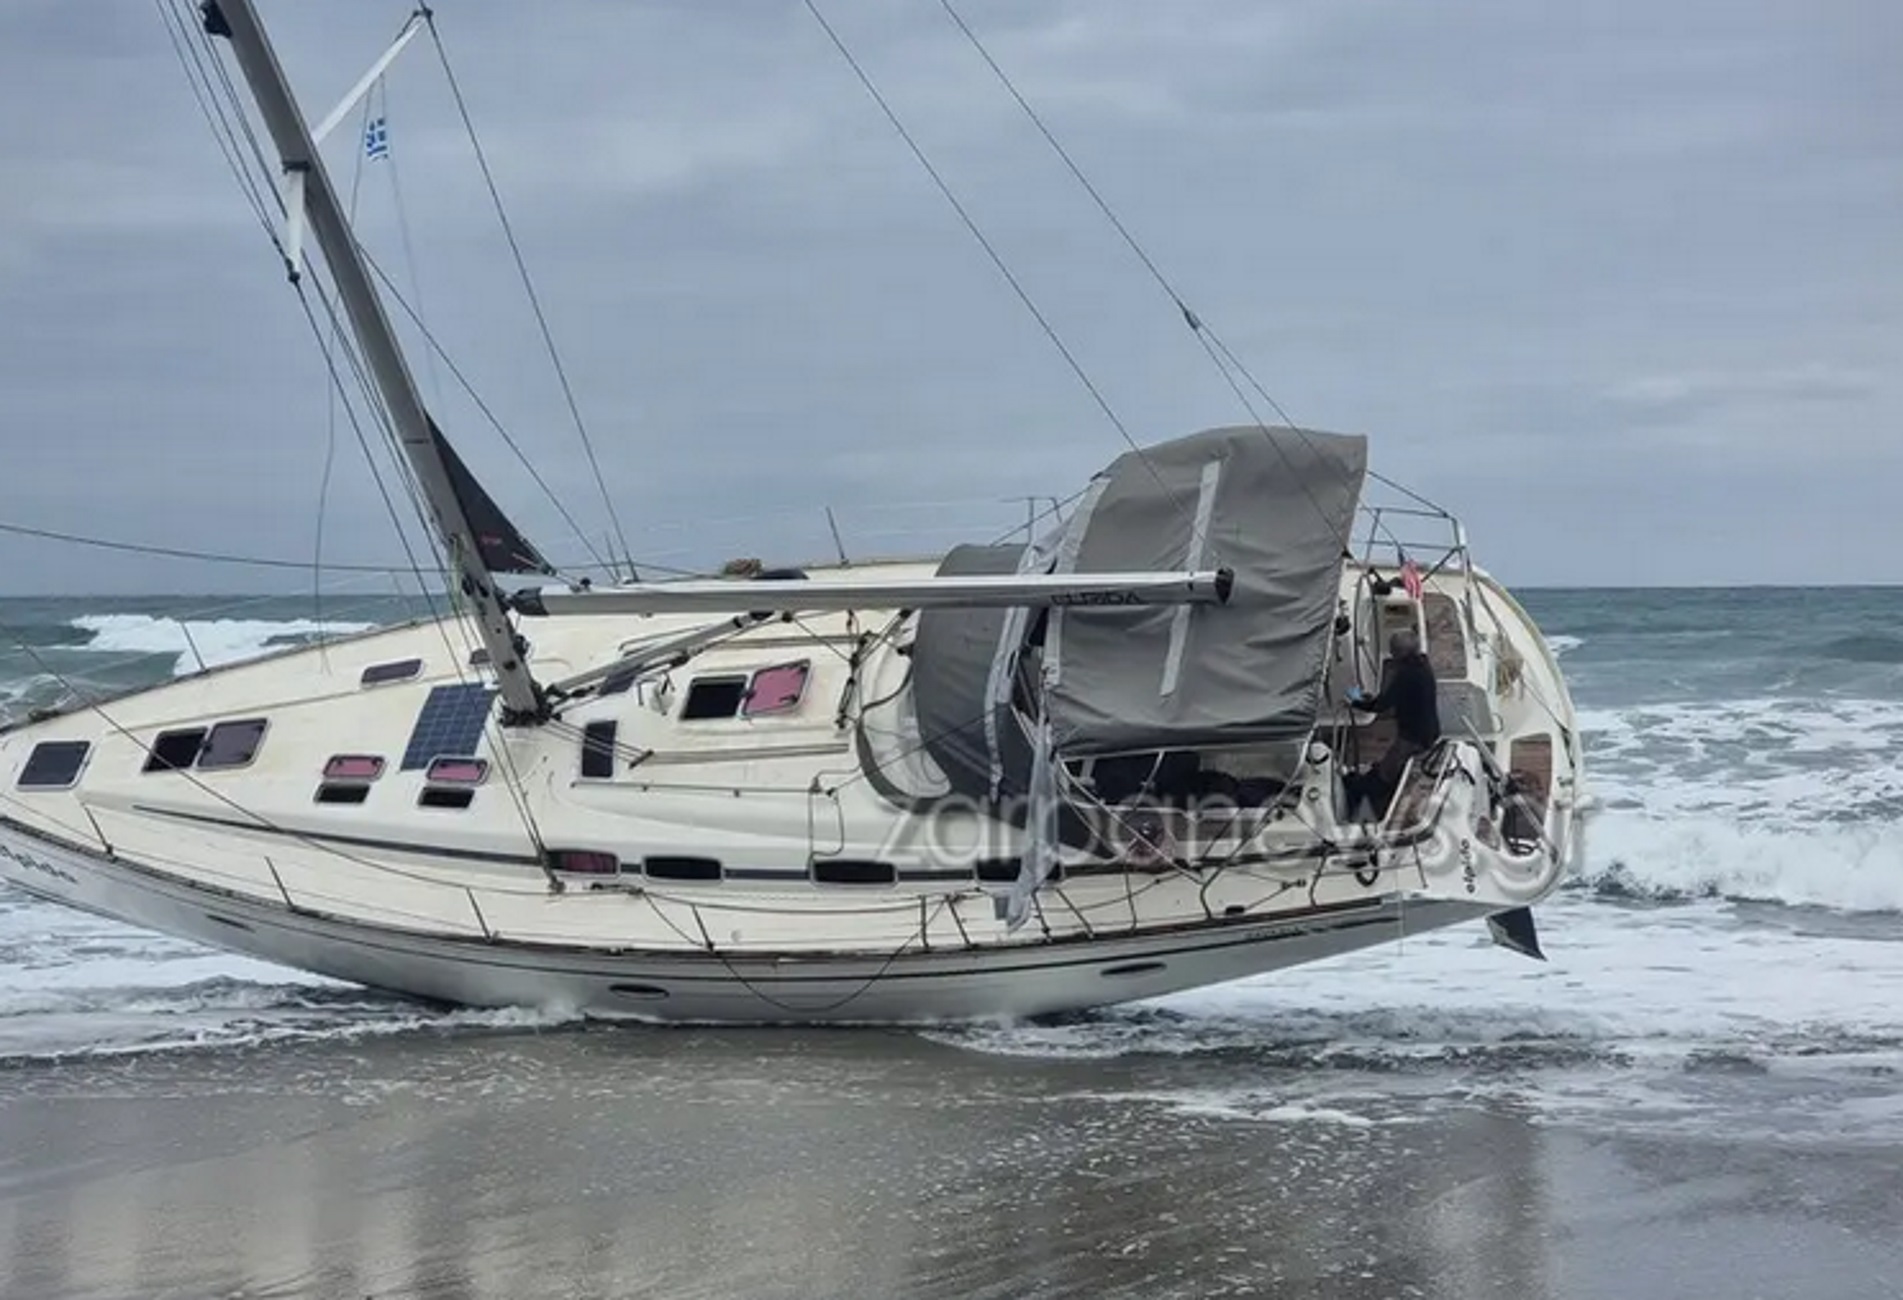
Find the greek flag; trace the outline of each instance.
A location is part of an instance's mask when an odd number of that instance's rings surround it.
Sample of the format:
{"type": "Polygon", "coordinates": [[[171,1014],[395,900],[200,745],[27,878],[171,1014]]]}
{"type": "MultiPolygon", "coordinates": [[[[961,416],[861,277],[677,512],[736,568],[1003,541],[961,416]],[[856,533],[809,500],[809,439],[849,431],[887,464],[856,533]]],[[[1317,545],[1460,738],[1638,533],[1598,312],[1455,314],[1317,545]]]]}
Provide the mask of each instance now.
{"type": "Polygon", "coordinates": [[[364,133],[364,147],[366,159],[375,160],[386,158],[390,152],[386,117],[378,116],[367,123],[364,133]]]}

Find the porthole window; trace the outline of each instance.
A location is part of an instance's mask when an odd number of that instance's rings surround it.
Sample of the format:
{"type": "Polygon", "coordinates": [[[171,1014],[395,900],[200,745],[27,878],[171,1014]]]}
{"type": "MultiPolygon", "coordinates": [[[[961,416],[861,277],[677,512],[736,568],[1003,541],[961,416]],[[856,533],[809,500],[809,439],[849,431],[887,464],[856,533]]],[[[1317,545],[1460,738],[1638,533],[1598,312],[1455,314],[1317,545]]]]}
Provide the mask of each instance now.
{"type": "Polygon", "coordinates": [[[655,855],[644,859],[642,866],[645,875],[650,879],[680,881],[719,881],[722,877],[722,863],[715,859],[689,856],[655,855]]]}
{"type": "Polygon", "coordinates": [[[547,858],[549,868],[558,872],[592,875],[613,875],[619,872],[620,864],[615,853],[592,850],[550,849],[547,858]]]}
{"type": "Polygon", "coordinates": [[[896,869],[892,863],[873,860],[841,859],[817,859],[811,863],[812,878],[816,883],[839,885],[894,885],[898,879],[896,869]]]}

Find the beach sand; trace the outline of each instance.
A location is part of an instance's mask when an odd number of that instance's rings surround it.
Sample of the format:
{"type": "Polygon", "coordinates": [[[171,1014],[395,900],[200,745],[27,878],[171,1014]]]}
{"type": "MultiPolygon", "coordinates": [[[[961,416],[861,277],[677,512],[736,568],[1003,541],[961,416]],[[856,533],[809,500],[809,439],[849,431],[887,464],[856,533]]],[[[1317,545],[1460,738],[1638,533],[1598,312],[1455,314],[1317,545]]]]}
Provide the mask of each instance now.
{"type": "Polygon", "coordinates": [[[0,1296],[13,1300],[71,1297],[1165,1297],[1321,1294],[1346,1297],[1903,1297],[1903,1149],[1885,1146],[1602,1131],[1409,1085],[1343,1108],[1317,1102],[1300,1069],[1216,1056],[1039,1059],[984,1053],[908,1032],[666,1031],[599,1027],[530,1033],[438,1034],[49,1062],[0,1072],[0,1296]]]}

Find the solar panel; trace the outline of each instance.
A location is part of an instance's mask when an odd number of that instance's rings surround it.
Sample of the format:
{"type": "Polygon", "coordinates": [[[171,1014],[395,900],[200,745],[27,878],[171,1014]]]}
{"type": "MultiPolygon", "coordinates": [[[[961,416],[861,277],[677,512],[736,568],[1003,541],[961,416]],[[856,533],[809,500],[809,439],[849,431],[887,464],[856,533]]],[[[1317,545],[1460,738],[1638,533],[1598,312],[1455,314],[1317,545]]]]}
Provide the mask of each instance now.
{"type": "Polygon", "coordinates": [[[434,759],[441,756],[467,756],[475,753],[496,695],[495,690],[482,683],[439,686],[431,690],[415,723],[401,762],[401,770],[423,769],[434,759]]]}

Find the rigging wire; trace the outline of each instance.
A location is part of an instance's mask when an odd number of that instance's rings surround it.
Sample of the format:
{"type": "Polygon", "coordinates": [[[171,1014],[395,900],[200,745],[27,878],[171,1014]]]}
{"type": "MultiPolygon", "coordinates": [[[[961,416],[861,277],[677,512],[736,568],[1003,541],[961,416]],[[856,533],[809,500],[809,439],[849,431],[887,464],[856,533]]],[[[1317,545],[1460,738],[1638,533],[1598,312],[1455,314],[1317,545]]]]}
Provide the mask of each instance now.
{"type": "MultiPolygon", "coordinates": [[[[207,562],[275,569],[309,570],[312,566],[308,560],[250,556],[113,540],[4,522],[0,522],[0,533],[37,538],[114,551],[207,562]]],[[[327,566],[334,572],[375,573],[379,574],[408,572],[405,566],[338,563],[327,566]]]]}
{"type": "MultiPolygon", "coordinates": [[[[332,353],[324,348],[326,368],[343,402],[345,414],[372,474],[376,486],[413,574],[433,615],[436,607],[429,594],[430,587],[407,531],[403,528],[397,507],[378,468],[355,407],[349,400],[332,353]]],[[[368,399],[373,390],[360,353],[346,340],[342,351],[366,397],[371,413],[389,440],[394,441],[395,435],[384,408],[368,399]]],[[[297,296],[313,334],[322,341],[322,330],[304,289],[305,279],[297,282],[297,296]]],[[[316,295],[333,330],[342,329],[337,307],[319,282],[316,295]]],[[[446,586],[449,582],[448,567],[439,552],[435,572],[446,586]]],[[[413,485],[404,480],[412,504],[422,517],[422,506],[416,497],[413,485]]]]}
{"type": "Polygon", "coordinates": [[[1047,316],[902,121],[874,81],[818,7],[817,0],[801,0],[804,5],[950,207],[1100,409],[1164,491],[1166,497],[1188,522],[1189,516],[1176,492],[1171,490],[1133,435],[1047,316]]]}
{"type": "MultiPolygon", "coordinates": [[[[416,305],[412,314],[419,322],[425,310],[424,298],[420,278],[420,264],[416,256],[401,185],[397,151],[392,150],[381,158],[388,176],[399,233],[401,251],[409,274],[411,294],[416,305]]],[[[433,395],[440,407],[442,403],[442,385],[436,365],[436,350],[433,346],[424,352],[424,365],[433,395]]],[[[375,90],[379,116],[388,118],[388,101],[387,78],[379,78],[375,90]]],[[[357,150],[358,166],[362,166],[365,151],[357,150]]],[[[366,96],[366,118],[369,113],[368,100],[366,96]]]]}
{"type": "Polygon", "coordinates": [[[630,554],[626,537],[584,419],[535,287],[492,171],[431,10],[426,6],[420,8],[454,101],[461,118],[551,362],[624,557],[630,554]]]}
{"type": "MultiPolygon", "coordinates": [[[[1286,412],[1195,310],[1190,306],[1019,89],[950,0],[939,0],[939,4],[1138,260],[1172,302],[1195,337],[1256,424],[1267,436],[1269,429],[1236,377],[1239,373],[1286,426],[1296,433],[1318,462],[1325,459],[1305,431],[1286,412]]],[[[1269,440],[1326,526],[1330,518],[1280,444],[1269,440]]],[[[1353,529],[1352,516],[1337,530],[1344,546],[1353,529]]]]}
{"type": "MultiPolygon", "coordinates": [[[[15,535],[132,554],[270,569],[307,571],[312,567],[309,560],[236,554],[124,541],[0,521],[0,534],[15,535]]],[[[415,574],[415,565],[390,563],[381,564],[334,562],[324,566],[329,572],[386,575],[415,574]]],[[[641,567],[680,577],[705,576],[705,570],[664,564],[644,559],[641,567]]],[[[574,563],[561,566],[566,571],[610,567],[605,564],[574,563]]]]}
{"type": "MultiPolygon", "coordinates": [[[[367,250],[359,248],[363,258],[376,278],[418,331],[426,344],[426,355],[439,357],[463,391],[500,437],[537,486],[550,501],[577,538],[602,569],[613,574],[618,566],[595,549],[587,534],[504,425],[422,319],[419,304],[414,308],[397,287],[393,279],[367,250]]],[[[621,540],[625,557],[630,556],[624,536],[621,540]]]]}
{"type": "MultiPolygon", "coordinates": [[[[321,628],[323,621],[323,604],[322,583],[324,533],[337,439],[337,399],[334,387],[326,381],[326,447],[319,487],[314,534],[312,574],[315,617],[321,628]]],[[[348,208],[349,217],[354,221],[362,175],[364,156],[361,150],[354,153],[348,208]]],[[[331,347],[342,345],[339,333],[334,326],[329,342],[320,337],[319,344],[328,370],[331,365],[331,347]]],[[[359,139],[367,138],[370,108],[366,101],[359,139]]]]}
{"type": "Polygon", "coordinates": [[[249,115],[242,110],[242,103],[225,62],[219,55],[215,40],[205,23],[187,20],[187,26],[196,36],[198,46],[202,48],[204,61],[215,75],[225,102],[233,107],[232,118],[245,139],[260,182],[277,196],[279,209],[283,207],[282,194],[277,190],[275,170],[255,130],[249,115]]]}
{"type": "Polygon", "coordinates": [[[167,0],[154,0],[176,58],[185,75],[187,84],[211,134],[240,190],[271,242],[282,253],[282,245],[252,173],[246,169],[234,135],[208,92],[210,83],[200,75],[198,53],[193,41],[190,22],[182,18],[167,0]]]}

